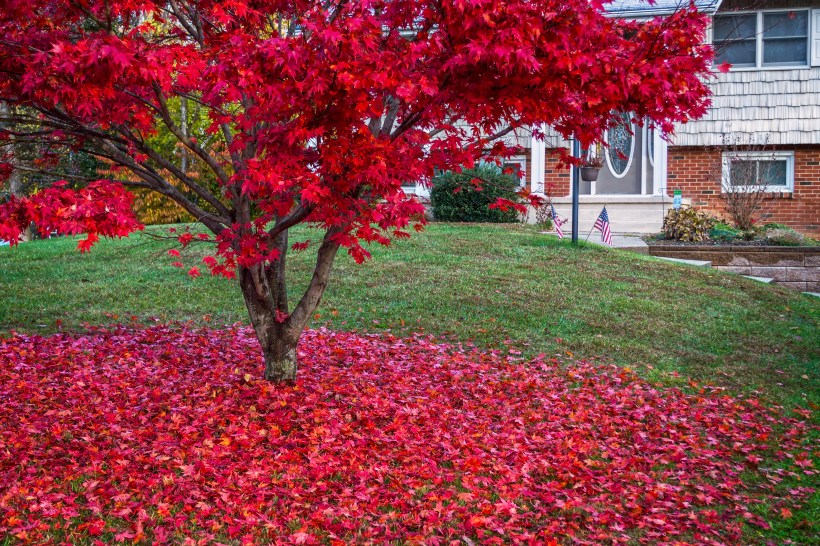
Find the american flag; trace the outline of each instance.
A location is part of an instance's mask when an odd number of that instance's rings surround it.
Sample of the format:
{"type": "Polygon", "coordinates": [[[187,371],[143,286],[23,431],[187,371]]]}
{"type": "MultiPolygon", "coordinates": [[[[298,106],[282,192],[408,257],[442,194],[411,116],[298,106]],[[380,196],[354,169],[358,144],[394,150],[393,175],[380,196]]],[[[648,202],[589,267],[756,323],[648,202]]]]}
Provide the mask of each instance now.
{"type": "Polygon", "coordinates": [[[609,220],[607,212],[605,207],[604,207],[595,222],[593,229],[598,229],[601,233],[601,240],[607,244],[607,245],[612,246],[612,239],[609,220]]]}
{"type": "Polygon", "coordinates": [[[551,205],[551,212],[550,214],[554,224],[555,230],[559,239],[563,239],[564,235],[563,236],[562,226],[563,222],[558,216],[553,206],[551,205]]]}

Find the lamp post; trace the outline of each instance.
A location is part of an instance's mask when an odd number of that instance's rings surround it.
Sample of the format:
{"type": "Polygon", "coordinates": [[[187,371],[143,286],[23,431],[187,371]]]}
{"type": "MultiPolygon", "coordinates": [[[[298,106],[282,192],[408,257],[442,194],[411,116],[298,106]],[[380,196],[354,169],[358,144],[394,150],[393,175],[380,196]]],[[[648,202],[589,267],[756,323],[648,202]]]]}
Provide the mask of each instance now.
{"type": "MultiPolygon", "coordinates": [[[[572,218],[572,227],[571,240],[573,245],[578,245],[578,240],[579,228],[578,224],[579,220],[579,193],[580,185],[579,181],[580,175],[578,165],[573,165],[572,170],[572,210],[571,214],[572,218]]],[[[572,157],[580,157],[580,145],[577,139],[573,139],[572,144],[572,157]]]]}
{"type": "MultiPolygon", "coordinates": [[[[593,182],[597,180],[602,164],[601,158],[597,156],[593,158],[589,157],[585,150],[581,166],[573,166],[572,185],[572,243],[577,246],[579,228],[578,224],[579,220],[579,204],[580,180],[587,182],[593,182]]],[[[573,140],[572,156],[578,158],[583,157],[578,140],[573,140]]]]}

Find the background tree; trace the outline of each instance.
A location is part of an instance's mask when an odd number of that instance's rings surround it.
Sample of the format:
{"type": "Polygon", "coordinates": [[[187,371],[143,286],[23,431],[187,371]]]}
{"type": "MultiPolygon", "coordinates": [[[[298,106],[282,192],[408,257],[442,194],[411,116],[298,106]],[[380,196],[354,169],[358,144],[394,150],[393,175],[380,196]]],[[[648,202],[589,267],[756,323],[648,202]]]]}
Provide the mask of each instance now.
{"type": "MultiPolygon", "coordinates": [[[[363,243],[388,244],[392,238],[409,236],[410,219],[421,217],[422,205],[401,190],[403,181],[429,181],[436,169],[451,170],[511,154],[499,138],[521,126],[549,124],[568,137],[574,134],[586,148],[614,121],[613,112],[632,112],[637,120],[650,119],[661,131],[706,111],[708,91],[701,78],[708,72],[712,49],[703,43],[707,21],[692,6],[664,19],[640,23],[605,18],[601,0],[430,1],[426,0],[276,0],[265,2],[245,0],[4,0],[0,16],[0,100],[26,108],[3,121],[32,128],[25,136],[47,146],[65,146],[110,162],[113,175],[75,192],[58,186],[28,199],[13,199],[0,208],[0,236],[13,239],[26,220],[70,233],[89,233],[79,248],[88,249],[99,236],[121,236],[141,227],[130,212],[131,196],[123,187],[150,189],[176,202],[214,234],[217,248],[205,261],[213,274],[236,275],[266,360],[265,377],[273,381],[292,380],[296,372],[296,343],[326,288],[334,257],[342,246],[359,262],[370,256],[363,243]],[[292,306],[287,294],[286,259],[290,247],[303,248],[309,242],[289,243],[288,230],[299,223],[309,223],[319,232],[314,272],[305,293],[292,306]],[[213,192],[182,169],[175,156],[152,141],[162,125],[190,155],[206,165],[221,189],[213,192]],[[183,99],[207,113],[209,142],[190,135],[175,117],[171,105],[183,99]]],[[[192,235],[183,233],[179,240],[185,245],[192,235]]]]}

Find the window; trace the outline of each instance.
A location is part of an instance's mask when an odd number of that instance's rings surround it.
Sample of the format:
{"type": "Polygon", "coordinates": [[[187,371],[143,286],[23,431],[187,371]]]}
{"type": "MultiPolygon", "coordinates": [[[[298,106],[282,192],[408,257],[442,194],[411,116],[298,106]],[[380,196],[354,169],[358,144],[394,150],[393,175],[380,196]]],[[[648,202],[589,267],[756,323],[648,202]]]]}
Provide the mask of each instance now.
{"type": "Polygon", "coordinates": [[[605,140],[608,145],[606,152],[606,159],[609,167],[613,175],[618,178],[622,178],[626,173],[631,163],[635,146],[635,140],[634,138],[635,128],[629,113],[621,113],[617,125],[610,128],[605,134],[605,140]]]}
{"type": "Polygon", "coordinates": [[[716,52],[716,64],[730,63],[734,68],[761,68],[770,67],[809,66],[809,10],[790,10],[788,11],[767,11],[748,13],[738,13],[716,16],[714,20],[714,45],[716,52]]]}
{"type": "Polygon", "coordinates": [[[792,192],[794,185],[794,152],[778,152],[728,152],[723,155],[723,192],[744,191],[754,191],[764,188],[768,191],[777,192],[792,192]]]}
{"type": "Polygon", "coordinates": [[[505,160],[503,164],[503,172],[508,173],[517,178],[518,178],[520,187],[525,189],[526,185],[526,157],[522,156],[514,157],[505,160]]]}
{"type": "Polygon", "coordinates": [[[716,16],[714,20],[714,45],[716,52],[716,64],[722,64],[726,61],[736,67],[756,67],[757,33],[757,14],[745,14],[743,15],[736,15],[716,16]]]}

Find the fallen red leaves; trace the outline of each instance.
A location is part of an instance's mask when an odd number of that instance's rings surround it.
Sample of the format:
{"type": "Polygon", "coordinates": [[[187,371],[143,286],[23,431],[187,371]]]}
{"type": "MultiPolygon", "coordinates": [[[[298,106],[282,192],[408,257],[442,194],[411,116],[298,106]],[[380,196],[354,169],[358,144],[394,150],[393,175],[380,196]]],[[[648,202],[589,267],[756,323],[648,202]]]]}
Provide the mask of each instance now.
{"type": "MultiPolygon", "coordinates": [[[[251,330],[217,331],[159,327],[141,330],[122,329],[79,336],[13,337],[0,343],[0,535],[10,534],[25,542],[74,543],[81,535],[106,542],[342,544],[351,543],[548,543],[573,537],[579,543],[623,542],[736,543],[743,523],[766,525],[751,509],[756,497],[745,484],[750,472],[766,486],[789,472],[814,473],[801,446],[809,425],[755,401],[708,393],[698,397],[655,387],[618,368],[578,362],[564,369],[555,361],[510,362],[500,354],[462,351],[424,339],[401,339],[319,331],[307,332],[300,349],[303,366],[296,386],[279,387],[257,380],[262,366],[251,330]],[[766,461],[781,461],[787,470],[768,470],[766,461]]],[[[796,498],[810,493],[809,488],[791,490],[796,498]]]]}

